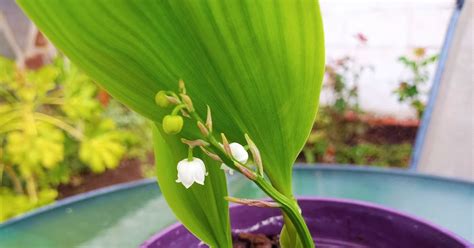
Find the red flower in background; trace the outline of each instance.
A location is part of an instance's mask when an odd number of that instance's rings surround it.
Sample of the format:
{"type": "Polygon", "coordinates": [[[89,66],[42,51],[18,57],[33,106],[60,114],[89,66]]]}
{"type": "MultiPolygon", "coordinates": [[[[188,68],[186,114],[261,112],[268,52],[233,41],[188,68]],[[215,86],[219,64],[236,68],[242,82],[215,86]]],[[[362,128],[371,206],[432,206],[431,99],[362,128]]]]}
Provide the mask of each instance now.
{"type": "Polygon", "coordinates": [[[100,89],[97,95],[98,100],[100,101],[101,105],[105,107],[108,106],[110,100],[110,96],[105,90],[101,89],[100,89]]]}
{"type": "Polygon", "coordinates": [[[360,43],[364,44],[367,43],[368,40],[366,36],[362,33],[358,33],[354,36],[360,43]]]}

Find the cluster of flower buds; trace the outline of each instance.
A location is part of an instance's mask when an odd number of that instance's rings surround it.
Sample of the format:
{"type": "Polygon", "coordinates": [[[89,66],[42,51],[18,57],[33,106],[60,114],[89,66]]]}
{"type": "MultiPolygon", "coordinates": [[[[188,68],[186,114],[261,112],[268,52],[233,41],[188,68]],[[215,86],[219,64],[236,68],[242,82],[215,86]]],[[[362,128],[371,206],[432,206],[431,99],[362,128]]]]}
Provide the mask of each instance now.
{"type": "Polygon", "coordinates": [[[229,143],[225,135],[221,133],[221,142],[218,142],[213,136],[213,126],[210,106],[207,107],[207,115],[205,123],[195,111],[191,98],[186,93],[185,83],[181,80],[179,82],[179,94],[169,91],[159,91],[155,96],[155,101],[157,105],[163,108],[167,108],[173,105],[175,106],[171,113],[163,118],[162,124],[163,130],[166,134],[177,134],[181,132],[184,124],[183,116],[195,119],[198,128],[202,136],[202,139],[193,140],[181,139],[184,144],[188,145],[188,158],[181,160],[177,165],[178,177],[176,182],[181,183],[187,188],[191,187],[195,183],[204,185],[205,177],[207,175],[205,163],[200,159],[193,156],[193,149],[198,147],[209,157],[214,160],[221,162],[221,169],[232,175],[235,169],[237,170],[252,180],[256,179],[257,173],[250,169],[249,162],[249,155],[247,149],[251,152],[253,160],[258,170],[258,175],[263,176],[263,169],[262,162],[259,151],[254,143],[246,133],[245,138],[247,142],[247,148],[237,142],[229,143]],[[227,164],[223,161],[232,161],[232,164],[227,164]]]}
{"type": "Polygon", "coordinates": [[[180,92],[179,96],[173,92],[159,91],[155,96],[155,103],[159,106],[163,108],[167,108],[174,104],[175,106],[171,113],[171,114],[165,116],[162,121],[163,131],[168,134],[176,134],[180,133],[184,125],[184,121],[182,116],[189,117],[189,113],[194,112],[194,108],[192,102],[190,98],[186,93],[184,82],[180,79],[180,92]]]}

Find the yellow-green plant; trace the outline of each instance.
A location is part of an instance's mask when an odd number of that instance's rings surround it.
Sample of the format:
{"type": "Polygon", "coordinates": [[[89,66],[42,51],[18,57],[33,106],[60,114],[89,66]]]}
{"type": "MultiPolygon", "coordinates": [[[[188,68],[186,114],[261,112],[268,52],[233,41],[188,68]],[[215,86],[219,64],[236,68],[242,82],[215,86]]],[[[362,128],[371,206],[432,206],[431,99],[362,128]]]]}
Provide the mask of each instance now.
{"type": "Polygon", "coordinates": [[[178,218],[192,233],[211,247],[232,247],[227,200],[253,205],[280,208],[283,212],[285,223],[280,240],[282,247],[314,247],[313,240],[305,224],[292,191],[292,167],[309,134],[316,114],[324,67],[324,45],[322,24],[318,1],[309,0],[295,1],[281,0],[269,1],[235,0],[220,1],[214,0],[139,0],[135,1],[125,0],[46,0],[18,0],[19,4],[53,43],[116,98],[155,123],[154,139],[158,180],[161,191],[178,218]],[[224,171],[227,167],[244,174],[272,198],[272,202],[228,198],[224,171]],[[242,150],[244,142],[248,144],[252,157],[246,159],[242,150]],[[186,82],[186,91],[183,84],[178,91],[175,84],[180,78],[186,82]],[[212,109],[212,128],[207,118],[212,109]],[[189,147],[204,146],[202,150],[189,147]],[[249,166],[252,160],[256,168],[249,166]]]}
{"type": "Polygon", "coordinates": [[[17,196],[17,201],[8,200],[9,204],[2,204],[4,208],[0,215],[0,220],[7,218],[22,211],[50,202],[56,198],[57,194],[53,186],[57,184],[68,180],[68,165],[65,160],[67,144],[74,143],[79,147],[75,156],[79,155],[80,161],[94,172],[101,172],[108,168],[115,168],[126,151],[125,141],[127,134],[116,129],[114,121],[101,116],[103,109],[96,97],[98,88],[89,78],[66,60],[59,58],[52,64],[46,65],[38,70],[31,70],[19,67],[15,62],[4,58],[0,58],[0,178],[0,198],[10,198],[17,196]],[[15,206],[24,203],[21,207],[15,206]]]}

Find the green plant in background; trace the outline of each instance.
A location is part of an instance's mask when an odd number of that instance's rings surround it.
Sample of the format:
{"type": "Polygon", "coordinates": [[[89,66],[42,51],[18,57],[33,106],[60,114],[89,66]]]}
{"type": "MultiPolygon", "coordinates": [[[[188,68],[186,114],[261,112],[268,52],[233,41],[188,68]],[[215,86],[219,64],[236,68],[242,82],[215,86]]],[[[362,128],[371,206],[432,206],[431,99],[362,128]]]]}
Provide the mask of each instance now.
{"type": "MultiPolygon", "coordinates": [[[[362,75],[369,70],[373,70],[373,66],[359,63],[354,56],[345,55],[340,58],[331,61],[326,65],[324,87],[329,89],[333,99],[329,106],[335,111],[343,114],[347,111],[360,111],[359,104],[359,99],[358,89],[362,75]]],[[[367,39],[363,34],[357,34],[358,45],[362,47],[366,45],[367,39]]]]}
{"type": "MultiPolygon", "coordinates": [[[[178,218],[189,230],[211,247],[231,247],[226,181],[221,162],[215,160],[215,153],[229,167],[245,174],[276,202],[258,202],[259,206],[281,207],[285,222],[280,242],[283,247],[314,247],[313,241],[303,221],[292,192],[292,166],[311,129],[316,113],[324,66],[324,45],[321,18],[318,1],[243,1],[239,0],[221,1],[158,1],[144,0],[136,1],[118,0],[112,5],[103,0],[96,1],[55,0],[47,1],[19,0],[20,5],[52,42],[116,98],[155,123],[154,139],[158,180],[161,191],[178,218]],[[238,144],[248,143],[253,154],[252,159],[259,169],[239,161],[225,140],[238,144]],[[162,90],[180,106],[178,110],[155,106],[155,94],[162,90]],[[191,142],[201,139],[212,145],[212,154],[197,149],[190,155],[187,145],[182,143],[182,137],[191,142]],[[212,128],[201,119],[208,107],[212,110],[212,128]],[[176,91],[176,82],[180,78],[187,82],[186,90],[176,91]],[[246,142],[244,133],[254,141],[246,142]],[[222,138],[217,142],[219,133],[226,133],[222,138]],[[182,124],[182,131],[175,135],[166,134],[178,132],[182,124]],[[203,172],[209,173],[202,179],[203,172]]],[[[251,205],[257,202],[237,200],[251,205]]],[[[159,106],[167,105],[160,100],[159,106]]]]}
{"type": "Polygon", "coordinates": [[[412,150],[412,145],[405,141],[398,143],[390,143],[376,142],[369,137],[369,132],[372,127],[367,123],[360,119],[354,119],[342,117],[328,107],[322,107],[319,112],[316,120],[314,129],[309,138],[303,150],[302,156],[307,163],[315,163],[367,165],[379,166],[402,167],[408,166],[412,150]]]}
{"type": "MultiPolygon", "coordinates": [[[[364,120],[372,118],[359,108],[358,93],[358,86],[362,75],[368,71],[373,70],[373,66],[361,64],[352,56],[346,55],[330,62],[326,67],[324,87],[329,90],[332,100],[329,104],[321,108],[316,119],[314,129],[303,149],[302,157],[306,163],[332,163],[400,167],[406,167],[410,158],[412,146],[404,141],[399,144],[382,144],[372,141],[366,137],[372,127],[364,120]]],[[[366,46],[367,38],[362,34],[357,34],[356,37],[360,46],[366,46]]],[[[426,64],[434,58],[418,62],[410,62],[405,58],[406,63],[415,63],[426,64]]],[[[423,53],[418,56],[425,56],[423,53]]]]}
{"type": "Polygon", "coordinates": [[[422,117],[425,107],[423,99],[429,92],[422,92],[421,86],[427,83],[430,78],[430,74],[429,67],[437,61],[439,55],[428,55],[425,48],[415,48],[413,51],[413,58],[406,56],[401,56],[398,60],[408,71],[406,76],[399,84],[398,88],[393,91],[398,97],[399,102],[407,103],[416,110],[418,118],[422,117]]]}
{"type": "MultiPolygon", "coordinates": [[[[327,105],[321,108],[316,119],[316,128],[310,136],[307,143],[303,149],[303,155],[307,163],[322,162],[335,162],[336,151],[339,145],[351,140],[365,132],[367,128],[363,123],[346,121],[348,113],[355,116],[362,113],[359,104],[359,88],[360,80],[364,73],[373,70],[373,66],[359,63],[354,56],[345,55],[329,62],[326,66],[325,71],[325,78],[323,86],[331,96],[331,102],[327,105]]],[[[358,46],[362,47],[366,45],[367,39],[364,35],[359,33],[355,37],[358,43],[358,46]]]]}
{"type": "Polygon", "coordinates": [[[67,183],[73,173],[78,173],[84,167],[98,173],[108,168],[115,168],[127,150],[128,133],[117,129],[114,121],[103,116],[104,109],[96,98],[98,89],[92,81],[66,60],[59,58],[52,64],[45,66],[38,70],[29,70],[18,66],[12,61],[0,57],[0,189],[0,199],[11,204],[2,204],[0,221],[32,208],[51,202],[57,197],[56,186],[61,183],[67,183]]]}
{"type": "Polygon", "coordinates": [[[338,155],[337,151],[344,145],[357,145],[363,135],[367,132],[368,128],[367,124],[357,119],[353,120],[348,119],[346,114],[336,111],[333,106],[326,106],[321,108],[316,119],[314,129],[307,143],[303,149],[303,155],[306,162],[312,163],[317,162],[330,163],[334,163],[337,161],[336,156],[338,155]]]}
{"type": "Polygon", "coordinates": [[[325,161],[330,160],[326,157],[330,154],[330,150],[332,149],[331,144],[327,139],[325,132],[319,131],[313,131],[310,135],[304,148],[302,152],[306,163],[313,163],[325,161]]]}
{"type": "Polygon", "coordinates": [[[390,165],[393,167],[404,167],[408,164],[411,153],[412,147],[411,145],[406,143],[402,144],[393,144],[389,145],[385,144],[383,145],[367,143],[362,143],[355,146],[342,145],[336,152],[335,157],[336,162],[342,164],[348,164],[365,165],[372,164],[378,166],[390,165]]]}
{"type": "MultiPolygon", "coordinates": [[[[103,113],[104,118],[109,118],[114,120],[118,129],[127,131],[127,137],[126,141],[127,147],[127,158],[137,158],[141,167],[143,177],[155,177],[156,175],[153,163],[153,142],[152,133],[153,123],[144,118],[135,112],[131,111],[125,106],[114,100],[106,101],[106,107],[103,113]]],[[[106,93],[102,91],[102,95],[106,93]]],[[[110,98],[107,94],[106,98],[110,98]]]]}

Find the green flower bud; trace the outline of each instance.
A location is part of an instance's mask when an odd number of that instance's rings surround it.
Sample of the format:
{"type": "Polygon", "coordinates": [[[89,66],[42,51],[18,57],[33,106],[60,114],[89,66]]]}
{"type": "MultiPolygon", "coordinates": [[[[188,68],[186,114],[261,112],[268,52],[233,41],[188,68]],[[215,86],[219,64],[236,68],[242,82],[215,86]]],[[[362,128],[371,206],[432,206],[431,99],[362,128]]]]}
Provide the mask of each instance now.
{"type": "Polygon", "coordinates": [[[176,134],[180,132],[182,130],[183,126],[183,119],[181,116],[177,115],[166,115],[163,119],[163,129],[165,133],[170,134],[176,134]]]}
{"type": "Polygon", "coordinates": [[[159,106],[163,108],[165,108],[169,106],[170,102],[168,101],[166,93],[163,91],[159,91],[155,96],[155,103],[159,106]]]}

